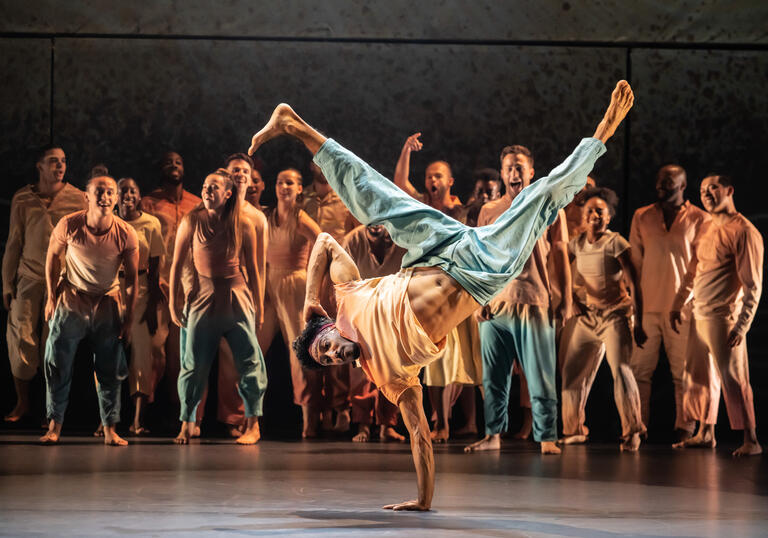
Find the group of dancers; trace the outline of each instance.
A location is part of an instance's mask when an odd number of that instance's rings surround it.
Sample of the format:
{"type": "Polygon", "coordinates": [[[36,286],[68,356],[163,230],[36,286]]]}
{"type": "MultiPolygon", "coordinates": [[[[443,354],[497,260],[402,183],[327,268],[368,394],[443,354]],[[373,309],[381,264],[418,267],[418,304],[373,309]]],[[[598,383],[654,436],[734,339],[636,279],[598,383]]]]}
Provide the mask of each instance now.
{"type": "Polygon", "coordinates": [[[103,436],[108,445],[128,444],[115,430],[120,418],[120,390],[126,376],[135,406],[130,433],[145,434],[144,413],[162,376],[176,380],[181,426],[176,442],[183,445],[198,434],[211,366],[218,356],[218,416],[242,445],[257,443],[267,379],[264,356],[278,330],[289,344],[293,401],[302,408],[304,438],[316,437],[321,427],[343,431],[358,423],[357,441],[369,441],[376,423],[382,439],[405,440],[395,429],[399,412],[408,431],[418,479],[418,499],[386,507],[418,511],[430,508],[434,485],[432,442],[448,439],[451,408],[459,401],[467,419],[466,431],[475,431],[474,386],[482,385],[486,436],[465,448],[466,452],[498,450],[506,427],[512,372],[521,375],[521,403],[527,410],[521,435],[531,432],[544,454],[560,454],[558,445],[587,442],[585,403],[603,356],[610,366],[622,430],[621,450],[638,451],[648,421],[651,379],[663,341],[675,384],[677,447],[715,446],[714,426],[722,387],[731,427],[744,430],[744,442],[734,455],[759,454],[745,340],[761,294],[763,242],[758,230],[734,208],[734,183],[725,175],[710,175],[700,182],[702,210],[684,199],[686,172],[676,164],[660,168],[656,182],[657,202],[635,211],[629,241],[608,228],[617,206],[617,195],[588,176],[634,101],[631,87],[621,80],[596,131],[547,176],[535,180],[533,152],[520,145],[504,147],[498,172],[488,169],[477,172],[472,198],[466,205],[450,192],[454,179],[448,162],[429,163],[422,193],[410,182],[410,153],[422,149],[419,132],[406,139],[392,181],[305,123],[288,105],[279,105],[266,126],[254,136],[248,154],[234,154],[204,180],[201,199],[183,189],[183,158],[174,152],[163,156],[161,187],[143,196],[135,180],[94,172],[83,192],[64,181],[67,157],[59,146],[44,148],[37,161],[38,181],[19,190],[12,200],[10,230],[3,261],[3,296],[8,315],[7,339],[18,404],[4,419],[16,422],[30,409],[30,383],[43,359],[48,427],[42,443],[59,441],[70,389],[75,351],[84,339],[92,350],[103,436]],[[289,167],[276,174],[276,206],[268,210],[259,203],[265,185],[250,156],[265,142],[283,134],[299,139],[313,155],[312,182],[305,189],[301,171],[289,167]],[[424,414],[420,370],[433,408],[434,428],[424,414]],[[563,435],[558,438],[556,372],[562,374],[561,407],[563,435]]]}

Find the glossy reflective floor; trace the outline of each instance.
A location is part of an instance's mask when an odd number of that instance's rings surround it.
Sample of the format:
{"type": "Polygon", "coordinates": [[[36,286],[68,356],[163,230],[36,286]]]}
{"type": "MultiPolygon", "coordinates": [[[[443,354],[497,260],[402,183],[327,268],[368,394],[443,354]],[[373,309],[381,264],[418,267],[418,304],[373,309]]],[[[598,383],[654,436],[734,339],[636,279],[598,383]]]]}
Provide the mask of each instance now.
{"type": "Polygon", "coordinates": [[[659,446],[647,446],[638,454],[621,454],[615,445],[568,446],[561,457],[542,457],[532,443],[507,443],[500,454],[463,455],[460,443],[436,447],[437,479],[433,511],[426,513],[394,513],[379,509],[382,504],[414,498],[415,480],[408,446],[378,443],[265,441],[254,447],[241,447],[224,440],[200,441],[186,447],[171,445],[168,439],[143,439],[123,448],[105,447],[92,437],[64,437],[61,446],[45,447],[34,444],[34,435],[0,435],[0,535],[95,536],[380,536],[537,536],[598,537],[621,536],[765,536],[768,532],[768,456],[731,460],[727,449],[675,451],[659,446]]]}

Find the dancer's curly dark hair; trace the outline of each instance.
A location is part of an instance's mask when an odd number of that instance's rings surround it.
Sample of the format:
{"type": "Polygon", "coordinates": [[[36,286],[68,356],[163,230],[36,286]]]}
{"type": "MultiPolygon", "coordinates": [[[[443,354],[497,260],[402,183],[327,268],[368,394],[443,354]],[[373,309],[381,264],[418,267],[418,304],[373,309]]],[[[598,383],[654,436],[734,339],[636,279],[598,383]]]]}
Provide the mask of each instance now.
{"type": "Polygon", "coordinates": [[[314,315],[307,323],[304,329],[298,337],[293,341],[292,346],[302,367],[308,370],[321,370],[324,366],[316,361],[310,354],[310,347],[318,333],[325,325],[336,321],[325,316],[314,315]]]}
{"type": "Polygon", "coordinates": [[[618,196],[612,189],[604,187],[592,187],[585,190],[576,195],[575,200],[578,206],[583,206],[590,198],[599,198],[606,202],[611,217],[615,216],[619,200],[618,196]]]}

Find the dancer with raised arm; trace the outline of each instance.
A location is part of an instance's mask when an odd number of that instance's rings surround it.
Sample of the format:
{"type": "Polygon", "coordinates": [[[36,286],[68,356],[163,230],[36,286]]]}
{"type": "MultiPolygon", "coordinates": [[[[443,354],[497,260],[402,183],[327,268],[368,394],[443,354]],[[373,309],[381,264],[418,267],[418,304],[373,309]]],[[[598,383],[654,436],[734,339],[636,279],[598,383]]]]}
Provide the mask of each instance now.
{"type": "Polygon", "coordinates": [[[305,308],[307,326],[293,346],[305,366],[319,367],[359,360],[364,371],[388,399],[398,404],[410,436],[418,483],[418,499],[384,506],[396,510],[429,510],[434,492],[434,460],[428,423],[423,408],[418,372],[425,365],[441,357],[447,333],[496,294],[520,272],[538,238],[583,185],[596,160],[605,152],[605,145],[632,106],[634,97],[627,81],[619,81],[611,97],[611,102],[592,138],[582,140],[574,152],[549,175],[519,193],[508,210],[491,225],[480,228],[469,227],[412,198],[351,153],[311,128],[287,105],[278,105],[267,125],[253,137],[250,154],[269,139],[285,134],[296,137],[312,152],[325,177],[356,218],[364,224],[384,224],[396,244],[408,250],[399,274],[361,281],[357,269],[348,254],[327,234],[320,234],[310,259],[305,308]],[[336,321],[327,318],[317,299],[320,286],[327,272],[335,286],[338,312],[336,321]]]}

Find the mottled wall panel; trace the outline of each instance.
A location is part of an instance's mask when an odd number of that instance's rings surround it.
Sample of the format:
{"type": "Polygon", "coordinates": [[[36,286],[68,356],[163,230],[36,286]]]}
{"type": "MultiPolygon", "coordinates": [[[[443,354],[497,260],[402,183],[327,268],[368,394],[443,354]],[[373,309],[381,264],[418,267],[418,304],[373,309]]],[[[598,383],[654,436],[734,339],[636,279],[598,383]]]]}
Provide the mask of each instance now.
{"type": "Polygon", "coordinates": [[[597,2],[582,0],[497,1],[493,0],[439,0],[423,2],[396,0],[373,2],[366,0],[328,0],[321,2],[302,0],[255,2],[248,0],[218,0],[213,8],[209,0],[168,1],[143,0],[118,4],[111,0],[30,0],[0,4],[0,31],[158,35],[181,35],[350,38],[404,39],[586,41],[649,41],[741,43],[767,43],[768,4],[760,0],[688,0],[680,2],[627,2],[620,0],[604,0],[597,2]]]}
{"type": "MultiPolygon", "coordinates": [[[[265,43],[218,41],[114,40],[58,39],[56,50],[55,131],[71,148],[71,173],[83,178],[93,163],[104,161],[116,175],[134,175],[146,186],[155,179],[154,162],[161,148],[178,148],[187,160],[187,179],[197,189],[205,173],[215,168],[228,153],[246,149],[253,131],[262,125],[277,102],[288,101],[312,123],[350,147],[390,177],[403,140],[413,132],[422,131],[425,150],[413,158],[412,176],[419,185],[427,161],[441,157],[453,163],[459,193],[469,191],[468,176],[475,166],[498,166],[498,152],[505,144],[518,143],[530,146],[537,158],[537,169],[543,174],[567,155],[581,137],[591,135],[616,80],[623,76],[624,52],[617,50],[385,44],[265,43]]],[[[600,173],[613,187],[620,185],[623,142],[621,132],[607,157],[600,162],[600,173]]],[[[277,166],[296,164],[290,154],[294,145],[277,142],[264,150],[268,178],[277,166]]],[[[298,159],[306,161],[306,154],[296,153],[298,159]]]]}
{"type": "MultiPolygon", "coordinates": [[[[672,161],[686,167],[688,175],[687,196],[701,207],[698,191],[700,180],[711,172],[729,174],[735,179],[735,205],[768,239],[768,212],[766,208],[768,157],[768,104],[764,85],[768,79],[768,54],[756,52],[722,51],[703,51],[637,50],[632,53],[633,86],[638,97],[632,114],[630,166],[631,178],[629,204],[633,208],[652,202],[654,177],[659,166],[672,161]]],[[[764,349],[768,346],[768,301],[765,293],[751,338],[754,346],[764,349]]]]}
{"type": "MultiPolygon", "coordinates": [[[[20,186],[36,179],[36,173],[30,159],[34,149],[48,143],[50,134],[50,71],[51,43],[49,39],[0,39],[0,72],[3,78],[0,89],[0,199],[8,203],[14,193],[20,186]]],[[[8,207],[4,204],[0,225],[0,237],[4,241],[7,235],[8,207]]]]}

